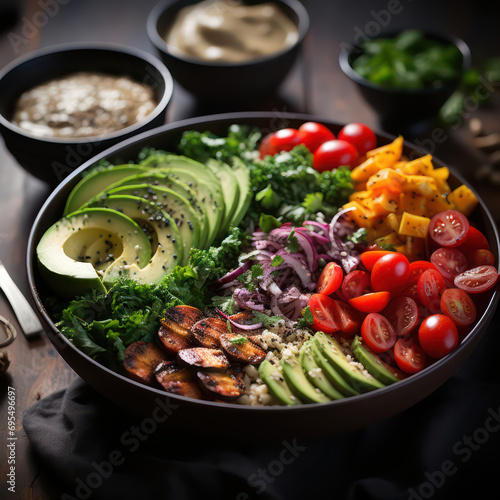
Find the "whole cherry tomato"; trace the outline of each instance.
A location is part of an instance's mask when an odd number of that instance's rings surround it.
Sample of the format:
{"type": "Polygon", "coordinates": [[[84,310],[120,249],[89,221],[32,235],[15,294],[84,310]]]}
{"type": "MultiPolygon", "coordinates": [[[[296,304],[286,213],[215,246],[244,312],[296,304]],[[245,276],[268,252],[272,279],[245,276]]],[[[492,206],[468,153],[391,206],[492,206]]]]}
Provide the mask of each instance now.
{"type": "Polygon", "coordinates": [[[301,141],[313,154],[317,150],[320,145],[327,141],[336,139],[332,131],[325,126],[319,123],[315,122],[305,122],[298,129],[301,141]]]}
{"type": "Polygon", "coordinates": [[[338,139],[344,140],[352,144],[356,149],[360,156],[373,149],[376,147],[376,137],[374,132],[366,125],[359,123],[350,123],[342,128],[338,135],[338,139]]]}
{"type": "Polygon", "coordinates": [[[418,336],[419,342],[421,347],[426,354],[434,358],[439,359],[445,356],[454,350],[458,344],[458,334],[456,326],[450,318],[442,314],[435,314],[425,318],[420,326],[418,336]]]}
{"type": "Polygon", "coordinates": [[[332,170],[341,166],[352,166],[358,157],[358,154],[354,146],[346,141],[336,139],[334,140],[326,141],[318,147],[314,154],[313,161],[313,167],[320,172],[332,170]]]}

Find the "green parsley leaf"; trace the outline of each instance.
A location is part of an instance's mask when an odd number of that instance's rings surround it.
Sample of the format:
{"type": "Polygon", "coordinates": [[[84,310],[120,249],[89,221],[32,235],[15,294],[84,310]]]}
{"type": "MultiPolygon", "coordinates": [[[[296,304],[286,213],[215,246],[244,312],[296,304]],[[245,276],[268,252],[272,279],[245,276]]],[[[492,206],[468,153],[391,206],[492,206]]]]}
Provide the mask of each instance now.
{"type": "Polygon", "coordinates": [[[292,229],[289,234],[287,238],[287,248],[290,252],[291,253],[295,253],[299,251],[301,247],[298,240],[296,236],[294,236],[296,230],[292,229]]]}
{"type": "Polygon", "coordinates": [[[276,267],[282,264],[284,261],[283,257],[279,255],[276,255],[273,259],[271,263],[272,266],[275,267],[276,267]]]}
{"type": "Polygon", "coordinates": [[[282,223],[273,216],[262,213],[260,216],[259,221],[259,225],[262,231],[266,233],[269,233],[274,229],[278,228],[282,226],[282,223]]]}

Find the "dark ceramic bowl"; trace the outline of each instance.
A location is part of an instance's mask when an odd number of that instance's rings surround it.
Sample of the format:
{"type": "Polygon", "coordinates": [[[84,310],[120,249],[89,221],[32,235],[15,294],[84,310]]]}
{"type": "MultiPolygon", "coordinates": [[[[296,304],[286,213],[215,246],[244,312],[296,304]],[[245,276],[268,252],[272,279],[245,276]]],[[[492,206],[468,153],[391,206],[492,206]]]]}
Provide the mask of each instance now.
{"type": "MultiPolygon", "coordinates": [[[[172,408],[176,405],[166,425],[198,429],[203,421],[202,427],[212,429],[224,421],[224,428],[232,438],[241,435],[252,438],[291,436],[311,437],[356,429],[397,414],[422,400],[439,387],[455,373],[474,349],[485,332],[494,314],[499,298],[498,288],[482,297],[482,303],[478,305],[478,321],[457,349],[421,372],[395,384],[376,391],[323,404],[311,404],[292,407],[255,407],[196,400],[174,395],[166,396],[165,392],[133,381],[104,367],[77,349],[57,328],[44,306],[48,291],[37,270],[36,245],[46,229],[61,217],[67,197],[86,169],[102,158],[122,161],[133,160],[144,147],[150,147],[174,150],[185,130],[211,131],[217,134],[225,134],[229,125],[236,123],[259,127],[264,133],[276,128],[276,114],[259,112],[223,114],[191,119],[168,125],[123,142],[89,160],[58,186],[45,203],[34,222],[29,238],[27,259],[28,279],[37,310],[49,339],[67,363],[90,385],[118,406],[136,414],[151,416],[162,401],[168,400],[172,408]]],[[[485,232],[497,263],[499,255],[499,239],[495,224],[484,202],[480,201],[474,213],[473,222],[485,232]]],[[[280,118],[279,127],[297,127],[307,120],[321,121],[337,134],[343,125],[322,120],[316,116],[284,113],[280,118]]],[[[425,154],[409,143],[405,143],[404,154],[409,156],[414,152],[425,154]]],[[[465,182],[458,175],[451,175],[450,182],[452,189],[465,182]]],[[[376,134],[379,146],[394,139],[385,134],[376,134]]],[[[436,167],[443,166],[439,160],[434,159],[436,167]]]]}
{"type": "MultiPolygon", "coordinates": [[[[150,40],[178,83],[202,102],[244,102],[254,98],[267,96],[275,93],[293,66],[309,28],[309,16],[303,5],[296,0],[270,0],[281,8],[298,26],[299,38],[293,46],[271,55],[246,62],[238,63],[207,62],[197,59],[181,56],[172,52],[163,38],[177,12],[184,7],[198,2],[194,0],[167,0],[160,3],[151,11],[147,23],[147,29],[150,40]]],[[[255,1],[247,3],[260,3],[255,1]]]]}
{"type": "MultiPolygon", "coordinates": [[[[464,41],[452,35],[437,34],[429,32],[424,32],[427,37],[438,41],[455,45],[461,53],[463,58],[461,71],[456,78],[449,80],[439,88],[429,88],[418,90],[392,89],[376,85],[365,79],[353,69],[352,63],[363,52],[358,43],[350,46],[346,49],[342,49],[339,55],[339,62],[342,70],[356,85],[363,98],[377,113],[381,123],[392,131],[399,127],[405,129],[421,122],[424,123],[433,119],[447,100],[457,88],[460,83],[462,75],[471,67],[471,56],[470,49],[464,41]]],[[[396,36],[397,32],[381,33],[377,38],[392,38],[396,36]]]]}
{"type": "Polygon", "coordinates": [[[164,124],[166,111],[173,92],[173,83],[171,75],[163,63],[153,56],[140,50],[111,44],[87,43],[83,44],[64,44],[33,52],[14,61],[5,67],[0,74],[0,131],[9,150],[21,166],[33,175],[53,185],[57,184],[83,162],[113,145],[136,134],[164,124]],[[139,82],[147,84],[153,88],[157,106],[144,120],[113,133],[99,136],[76,138],[62,138],[38,137],[22,129],[10,121],[13,115],[15,104],[22,93],[41,83],[77,71],[93,71],[116,75],[127,75],[139,82]]]}

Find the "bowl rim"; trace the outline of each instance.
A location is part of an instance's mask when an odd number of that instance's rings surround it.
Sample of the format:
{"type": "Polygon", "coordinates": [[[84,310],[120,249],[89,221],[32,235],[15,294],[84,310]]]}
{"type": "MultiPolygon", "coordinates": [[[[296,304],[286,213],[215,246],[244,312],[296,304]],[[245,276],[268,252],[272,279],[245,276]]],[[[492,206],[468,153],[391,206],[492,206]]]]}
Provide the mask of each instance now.
{"type": "MultiPolygon", "coordinates": [[[[117,377],[123,382],[133,384],[136,388],[149,392],[155,397],[167,395],[165,391],[139,383],[102,365],[81,351],[58,330],[45,308],[37,291],[34,273],[36,249],[35,233],[47,210],[60,191],[77,176],[101,159],[116,153],[146,139],[186,127],[231,120],[237,124],[238,120],[257,119],[272,119],[277,116],[272,112],[231,112],[195,117],[164,125],[137,135],[107,149],[85,162],[60,183],[49,196],[39,211],[31,227],[27,245],[26,266],[30,291],[38,312],[50,328],[52,334],[78,355],[83,357],[99,370],[106,372],[108,376],[117,377]]],[[[497,285],[490,298],[481,317],[453,352],[435,362],[429,367],[398,382],[373,391],[324,403],[310,403],[305,406],[312,408],[349,405],[362,400],[369,400],[380,395],[382,390],[388,396],[390,392],[399,391],[413,382],[428,377],[432,373],[437,371],[446,363],[459,356],[477,336],[480,339],[495,313],[496,307],[500,299],[500,290],[497,285]]],[[[227,407],[239,411],[252,411],[273,413],[280,412],[301,412],[304,405],[288,406],[250,406],[230,402],[224,403],[202,400],[196,400],[186,397],[168,393],[168,397],[183,403],[198,404],[220,408],[227,407]]],[[[472,187],[452,167],[448,167],[456,180],[469,186],[478,199],[478,204],[491,227],[497,247],[497,254],[500,254],[500,241],[497,226],[488,208],[472,187]]],[[[291,120],[316,121],[332,126],[343,126],[344,124],[316,115],[300,113],[282,113],[280,117],[291,120]]],[[[397,137],[389,133],[374,131],[378,137],[392,141],[397,137]]],[[[404,141],[404,146],[413,150],[425,152],[409,141],[404,141]]],[[[433,160],[441,165],[446,165],[434,156],[433,160]]]]}
{"type": "Polygon", "coordinates": [[[279,51],[271,54],[246,61],[239,62],[207,61],[193,57],[183,56],[170,50],[169,46],[159,33],[157,28],[158,22],[164,11],[169,7],[183,0],[161,0],[150,12],[147,19],[146,27],[149,38],[158,51],[179,62],[186,63],[209,68],[243,68],[250,67],[273,60],[278,57],[292,51],[299,46],[300,46],[309,31],[310,23],[309,15],[307,10],[301,2],[297,0],[268,0],[273,3],[280,3],[285,4],[293,10],[297,16],[298,20],[298,37],[294,44],[279,51]]]}
{"type": "MultiPolygon", "coordinates": [[[[172,98],[174,87],[173,77],[163,62],[153,55],[138,48],[115,43],[89,42],[69,42],[71,43],[56,44],[30,52],[13,60],[0,70],[0,82],[12,71],[27,63],[38,58],[55,55],[67,52],[91,51],[104,52],[118,52],[135,57],[154,67],[160,74],[165,86],[165,90],[156,106],[144,119],[125,128],[106,134],[83,137],[77,137],[65,138],[45,136],[37,136],[28,132],[9,120],[0,112],[0,125],[21,136],[44,143],[65,145],[93,143],[99,143],[118,138],[132,133],[153,121],[165,110],[172,98]]],[[[124,68],[125,75],[128,68],[124,68]]]]}
{"type": "MultiPolygon", "coordinates": [[[[359,85],[366,87],[372,90],[387,94],[404,95],[420,95],[424,96],[429,95],[438,94],[444,90],[445,84],[437,88],[409,89],[401,88],[397,89],[380,86],[373,83],[363,77],[352,68],[350,61],[350,55],[357,49],[359,49],[360,42],[350,44],[347,50],[341,49],[339,55],[339,64],[344,74],[359,85]]],[[[457,47],[462,55],[462,61],[461,76],[470,69],[472,61],[471,52],[469,47],[465,41],[453,34],[424,29],[417,27],[411,27],[403,29],[383,31],[377,35],[366,37],[371,40],[382,38],[391,38],[406,30],[413,29],[423,32],[425,36],[438,40],[449,43],[457,47]]]]}

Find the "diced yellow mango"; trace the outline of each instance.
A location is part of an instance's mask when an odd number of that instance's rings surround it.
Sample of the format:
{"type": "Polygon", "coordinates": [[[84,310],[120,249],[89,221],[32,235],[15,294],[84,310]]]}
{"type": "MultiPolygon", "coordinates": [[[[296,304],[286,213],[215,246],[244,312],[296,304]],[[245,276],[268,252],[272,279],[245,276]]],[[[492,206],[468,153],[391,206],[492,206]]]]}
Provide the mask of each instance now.
{"type": "Polygon", "coordinates": [[[385,221],[386,223],[393,231],[398,232],[400,226],[401,216],[399,216],[393,213],[386,215],[385,221]]]}
{"type": "Polygon", "coordinates": [[[351,201],[343,205],[342,209],[352,208],[346,215],[354,221],[359,227],[366,228],[372,228],[374,221],[374,215],[369,210],[362,206],[359,202],[355,201],[351,201]]]}
{"type": "Polygon", "coordinates": [[[422,216],[426,215],[427,208],[426,205],[427,197],[417,195],[413,193],[403,193],[400,197],[398,209],[398,213],[401,214],[406,211],[413,214],[422,216]]]}
{"type": "Polygon", "coordinates": [[[431,175],[434,168],[432,162],[432,156],[428,154],[422,157],[418,158],[403,165],[401,168],[406,174],[411,175],[425,175],[423,176],[431,175]]]}
{"type": "Polygon", "coordinates": [[[349,201],[356,201],[361,202],[367,199],[368,198],[373,198],[373,194],[369,191],[368,190],[364,190],[362,191],[356,191],[352,193],[349,197],[349,201]]]}
{"type": "Polygon", "coordinates": [[[429,218],[408,213],[409,212],[403,212],[400,225],[398,232],[398,234],[409,236],[413,236],[417,237],[422,238],[426,237],[430,220],[429,218]]]}
{"type": "Polygon", "coordinates": [[[431,197],[427,198],[426,207],[426,214],[429,218],[442,211],[455,208],[455,204],[451,202],[449,194],[434,193],[431,197]]]}
{"type": "Polygon", "coordinates": [[[393,193],[399,194],[402,190],[402,186],[405,184],[406,180],[405,176],[389,168],[386,168],[381,170],[370,178],[367,183],[367,189],[376,191],[377,190],[387,190],[393,193]]]}
{"type": "Polygon", "coordinates": [[[362,163],[351,170],[351,177],[355,183],[365,182],[374,174],[378,172],[380,168],[373,157],[367,159],[362,163]]]}
{"type": "Polygon", "coordinates": [[[376,156],[380,155],[386,158],[379,158],[379,161],[384,163],[387,167],[394,164],[400,160],[402,152],[403,146],[404,141],[402,136],[399,136],[391,143],[387,145],[377,148],[366,153],[367,158],[376,156]]]}
{"type": "Polygon", "coordinates": [[[436,169],[435,169],[428,175],[430,175],[436,179],[438,179],[442,181],[446,181],[449,177],[449,169],[446,167],[441,167],[436,169]]]}
{"type": "Polygon", "coordinates": [[[408,175],[406,178],[406,182],[402,185],[402,190],[406,192],[413,192],[417,194],[425,197],[429,197],[438,191],[437,185],[435,179],[429,176],[413,175],[408,175]]]}
{"type": "Polygon", "coordinates": [[[389,192],[384,192],[372,200],[371,209],[375,215],[384,216],[391,212],[395,212],[398,207],[397,198],[389,192]]]}
{"type": "Polygon", "coordinates": [[[478,204],[478,200],[474,193],[465,185],[461,185],[450,193],[449,197],[450,201],[454,204],[456,209],[465,215],[469,216],[477,205],[478,204]]]}

